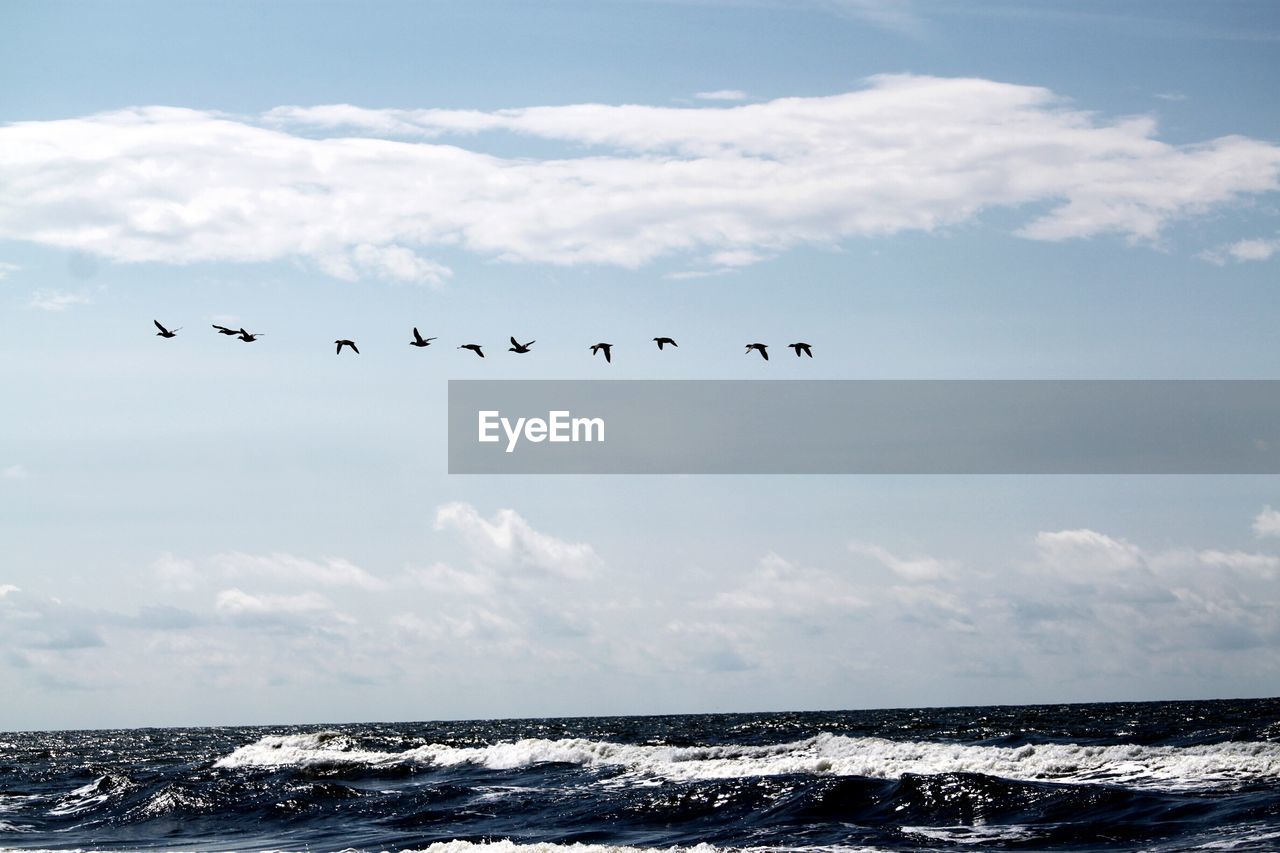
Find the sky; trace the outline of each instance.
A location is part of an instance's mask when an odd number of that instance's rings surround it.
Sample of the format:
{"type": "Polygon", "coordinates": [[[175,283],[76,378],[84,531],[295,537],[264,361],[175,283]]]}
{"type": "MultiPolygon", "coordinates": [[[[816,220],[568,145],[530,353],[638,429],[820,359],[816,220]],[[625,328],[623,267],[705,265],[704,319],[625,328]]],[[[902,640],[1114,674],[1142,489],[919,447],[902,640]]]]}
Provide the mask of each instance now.
{"type": "Polygon", "coordinates": [[[445,468],[447,379],[1276,379],[1280,190],[1280,10],[1272,2],[946,3],[923,0],[550,0],[546,2],[16,2],[0,5],[0,562],[0,729],[364,721],[1266,696],[1280,692],[1280,484],[1275,477],[450,476],[445,468]],[[814,359],[744,357],[744,342],[813,342],[814,359]],[[264,333],[252,346],[214,334],[214,322],[264,333]],[[505,352],[509,335],[539,342],[524,358],[505,352]],[[408,347],[412,326],[439,339],[425,350],[408,347]],[[586,350],[601,339],[616,344],[611,365],[586,350]],[[334,357],[335,338],[356,339],[362,352],[334,357]],[[656,352],[655,335],[678,339],[679,351],[656,352]],[[486,360],[454,347],[484,343],[486,360]],[[181,332],[157,338],[153,319],[181,332]]]}

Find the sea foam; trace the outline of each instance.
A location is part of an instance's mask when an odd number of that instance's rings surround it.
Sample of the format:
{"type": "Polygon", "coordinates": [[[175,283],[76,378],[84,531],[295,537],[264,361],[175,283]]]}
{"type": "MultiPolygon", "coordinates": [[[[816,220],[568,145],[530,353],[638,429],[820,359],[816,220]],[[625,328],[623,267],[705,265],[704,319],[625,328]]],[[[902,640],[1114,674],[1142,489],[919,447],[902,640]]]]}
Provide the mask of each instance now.
{"type": "Polygon", "coordinates": [[[855,776],[894,780],[908,774],[977,773],[1016,780],[1123,784],[1128,786],[1166,788],[1211,787],[1280,777],[1280,744],[1271,742],[1234,742],[1195,746],[1041,744],[1007,747],[840,736],[826,733],[802,740],[778,745],[681,747],[625,744],[585,739],[525,739],[474,747],[426,744],[398,752],[370,751],[351,738],[338,732],[267,736],[234,750],[214,764],[223,768],[342,767],[377,769],[410,765],[445,767],[469,765],[495,770],[517,769],[554,762],[592,768],[617,768],[627,774],[681,781],[689,781],[789,774],[855,776]]]}

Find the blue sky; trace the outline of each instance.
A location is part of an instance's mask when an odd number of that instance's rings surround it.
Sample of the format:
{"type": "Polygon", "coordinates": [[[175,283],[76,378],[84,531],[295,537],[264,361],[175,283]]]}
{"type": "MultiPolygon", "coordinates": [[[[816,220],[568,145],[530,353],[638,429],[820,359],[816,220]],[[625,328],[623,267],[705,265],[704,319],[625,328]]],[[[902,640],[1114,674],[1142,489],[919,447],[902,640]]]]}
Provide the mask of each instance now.
{"type": "Polygon", "coordinates": [[[0,363],[7,415],[0,424],[0,676],[19,699],[0,710],[1,727],[320,721],[1266,695],[1280,687],[1278,483],[1269,477],[850,478],[450,477],[445,472],[445,380],[457,378],[1275,378],[1280,243],[1280,116],[1274,106],[1280,15],[1270,3],[954,4],[919,2],[610,2],[585,3],[8,3],[0,11],[0,306],[7,318],[0,363]],[[813,361],[744,359],[743,342],[812,340],[813,361]],[[267,333],[252,347],[213,335],[213,321],[267,333]],[[537,338],[536,359],[508,356],[502,340],[537,338]],[[441,339],[425,352],[406,347],[413,325],[441,339]],[[618,344],[609,366],[585,351],[597,339],[618,344]],[[360,341],[360,358],[332,356],[336,337],[360,341]],[[676,358],[651,350],[658,333],[682,342],[676,358]],[[153,336],[152,317],[184,330],[172,341],[153,336]],[[486,343],[484,362],[454,346],[486,343]]]}

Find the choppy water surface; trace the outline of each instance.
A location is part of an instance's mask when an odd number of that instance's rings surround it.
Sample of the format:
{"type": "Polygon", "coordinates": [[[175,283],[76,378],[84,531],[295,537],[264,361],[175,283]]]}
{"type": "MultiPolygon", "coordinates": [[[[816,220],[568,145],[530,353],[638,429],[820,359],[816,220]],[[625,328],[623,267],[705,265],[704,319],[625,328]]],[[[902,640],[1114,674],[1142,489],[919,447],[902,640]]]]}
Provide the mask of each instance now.
{"type": "Polygon", "coordinates": [[[392,850],[434,848],[437,853],[563,853],[570,844],[579,853],[615,853],[621,848],[732,848],[876,850],[1020,849],[1025,850],[1280,850],[1280,700],[1235,701],[759,714],[25,733],[0,734],[0,849],[392,850]]]}

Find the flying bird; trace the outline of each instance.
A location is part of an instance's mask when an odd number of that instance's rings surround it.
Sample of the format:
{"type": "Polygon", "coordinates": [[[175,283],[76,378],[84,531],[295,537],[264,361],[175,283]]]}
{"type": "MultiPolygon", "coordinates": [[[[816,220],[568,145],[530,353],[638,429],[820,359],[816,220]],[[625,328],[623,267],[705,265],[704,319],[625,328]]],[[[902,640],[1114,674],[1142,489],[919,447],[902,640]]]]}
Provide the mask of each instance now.
{"type": "Polygon", "coordinates": [[[424,347],[429,346],[430,342],[436,339],[435,337],[427,338],[423,338],[416,327],[413,328],[414,340],[409,344],[418,347],[424,347]]]}
{"type": "Polygon", "coordinates": [[[165,327],[156,320],[153,320],[154,325],[159,329],[157,335],[166,338],[171,338],[176,336],[176,332],[182,328],[180,327],[170,330],[165,327]]]}
{"type": "Polygon", "coordinates": [[[522,354],[530,352],[530,346],[537,341],[531,341],[522,345],[512,336],[510,339],[512,346],[508,349],[510,351],[522,354]]]}
{"type": "Polygon", "coordinates": [[[754,343],[746,345],[746,354],[749,354],[753,350],[757,350],[766,362],[769,357],[767,351],[767,345],[760,343],[754,343]]]}
{"type": "Polygon", "coordinates": [[[468,344],[457,347],[460,349],[464,349],[471,350],[481,358],[485,357],[480,345],[474,344],[468,344]]]}
{"type": "Polygon", "coordinates": [[[612,344],[608,343],[597,343],[590,347],[593,355],[597,355],[599,351],[603,350],[606,361],[611,363],[611,350],[612,344]]]}
{"type": "Polygon", "coordinates": [[[797,357],[801,357],[802,353],[812,358],[811,345],[807,343],[797,342],[787,346],[794,349],[797,357]]]}
{"type": "Polygon", "coordinates": [[[252,342],[266,333],[249,333],[242,328],[241,328],[238,335],[239,339],[245,342],[252,342]]]}
{"type": "Polygon", "coordinates": [[[230,336],[239,336],[244,330],[239,330],[231,329],[227,327],[215,324],[212,324],[212,327],[218,330],[219,334],[230,336]]]}
{"type": "Polygon", "coordinates": [[[341,354],[342,348],[345,346],[350,347],[356,354],[360,354],[356,345],[352,340],[340,339],[335,341],[336,347],[336,354],[341,354]]]}
{"type": "Polygon", "coordinates": [[[659,350],[661,351],[666,343],[674,347],[678,347],[678,345],[671,337],[655,337],[653,339],[657,344],[659,350]]]}

